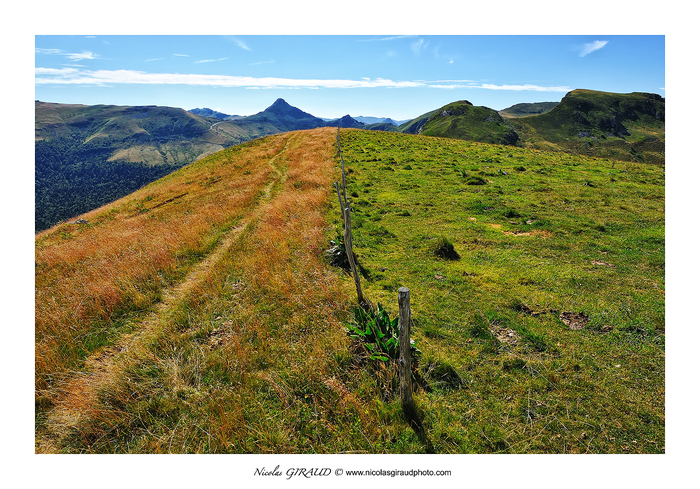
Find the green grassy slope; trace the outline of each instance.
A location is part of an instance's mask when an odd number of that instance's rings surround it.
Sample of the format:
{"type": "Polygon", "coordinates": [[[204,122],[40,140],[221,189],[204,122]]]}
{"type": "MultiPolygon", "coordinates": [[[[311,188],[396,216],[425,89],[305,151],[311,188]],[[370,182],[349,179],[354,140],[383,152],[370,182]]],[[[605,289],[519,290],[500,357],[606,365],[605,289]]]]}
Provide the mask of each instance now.
{"type": "Polygon", "coordinates": [[[571,152],[634,161],[663,164],[665,156],[665,100],[658,95],[642,93],[619,94],[586,90],[574,90],[566,95],[557,106],[545,114],[508,120],[510,125],[520,134],[521,140],[526,147],[561,150],[571,152]]]}
{"type": "Polygon", "coordinates": [[[515,144],[518,140],[518,135],[508,126],[500,115],[495,111],[486,107],[476,107],[467,101],[459,101],[444,106],[431,115],[419,131],[421,135],[444,137],[499,144],[515,144]]]}
{"type": "Polygon", "coordinates": [[[437,109],[432,111],[428,112],[409,121],[405,122],[398,127],[398,132],[410,134],[418,134],[423,126],[427,122],[429,118],[437,112],[437,109]]]}
{"type": "Polygon", "coordinates": [[[431,439],[438,452],[539,452],[658,453],[664,451],[664,168],[648,165],[419,136],[349,131],[343,137],[355,212],[355,249],[370,278],[364,293],[396,312],[396,290],[403,285],[411,290],[417,344],[424,354],[419,368],[433,388],[419,397],[431,439]],[[449,261],[436,256],[433,250],[443,237],[453,244],[461,259],[449,261]],[[563,320],[580,317],[582,329],[572,330],[563,320]]]}
{"type": "Polygon", "coordinates": [[[524,147],[655,164],[663,164],[665,160],[665,101],[660,95],[643,93],[620,94],[588,90],[574,90],[566,95],[560,103],[548,102],[536,104],[518,104],[498,113],[486,107],[475,107],[465,101],[455,102],[405,123],[398,128],[400,132],[502,144],[509,144],[524,147]]]}

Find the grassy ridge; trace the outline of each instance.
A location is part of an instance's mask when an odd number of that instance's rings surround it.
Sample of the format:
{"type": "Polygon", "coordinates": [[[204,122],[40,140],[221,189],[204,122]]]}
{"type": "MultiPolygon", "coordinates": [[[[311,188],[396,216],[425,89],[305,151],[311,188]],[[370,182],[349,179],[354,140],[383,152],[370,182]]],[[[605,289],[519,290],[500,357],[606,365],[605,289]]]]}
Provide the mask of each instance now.
{"type": "Polygon", "coordinates": [[[84,215],[87,224],[60,224],[37,235],[35,256],[36,280],[36,386],[39,393],[49,393],[60,372],[73,368],[89,354],[128,327],[130,316],[150,307],[161,298],[162,291],[184,275],[195,260],[213,246],[224,231],[239,219],[254,202],[271,171],[265,163],[271,152],[283,145],[284,139],[274,139],[264,146],[256,142],[230,150],[213,164],[199,162],[113,203],[84,215]]]}
{"type": "Polygon", "coordinates": [[[36,204],[35,229],[41,231],[65,219],[70,219],[129,194],[146,184],[181,167],[222,149],[263,135],[281,132],[271,121],[219,121],[198,116],[176,108],[152,106],[116,106],[100,105],[90,106],[46,103],[37,101],[35,105],[35,156],[36,204]]]}
{"type": "MultiPolygon", "coordinates": [[[[158,284],[150,297],[123,302],[121,314],[87,313],[81,330],[69,322],[37,338],[37,348],[57,351],[84,337],[103,335],[102,341],[47,367],[38,376],[37,438],[42,452],[352,453],[498,453],[663,453],[664,449],[664,168],[439,138],[343,129],[342,140],[354,212],[355,250],[366,270],[365,293],[395,315],[397,287],[410,287],[422,385],[415,397],[428,439],[419,437],[403,419],[393,369],[368,359],[361,346],[351,342],[343,329],[354,296],[351,278],[325,263],[324,251],[340,224],[332,183],[338,177],[334,129],[320,129],[269,137],[243,147],[222,151],[90,216],[90,228],[59,227],[37,237],[37,256],[56,256],[37,269],[37,304],[67,301],[66,312],[90,297],[110,297],[100,286],[103,275],[116,275],[118,284],[158,284]],[[66,260],[89,241],[80,237],[89,232],[97,244],[150,214],[154,232],[143,234],[144,248],[132,251],[126,239],[99,262],[117,268],[124,257],[144,255],[180,219],[209,222],[182,261],[167,272],[165,281],[112,267],[59,286],[64,269],[77,276],[98,265],[89,259],[97,250],[66,260]],[[149,321],[151,332],[105,362],[91,361],[144,326],[144,309],[160,301],[170,304],[149,321]],[[232,185],[247,185],[253,198],[208,215],[232,185]],[[192,277],[193,264],[220,257],[198,272],[187,293],[167,301],[174,284],[192,277]],[[434,254],[438,242],[450,241],[461,258],[449,261],[434,254]],[[178,214],[178,185],[190,191],[191,205],[178,214]],[[215,253],[230,236],[234,238],[222,254],[215,253]],[[571,329],[564,321],[580,321],[581,329],[571,329]],[[82,374],[67,374],[84,363],[82,374]]],[[[144,273],[161,265],[131,261],[125,268],[144,273]]],[[[162,256],[179,256],[176,246],[162,256]]]]}
{"type": "MultiPolygon", "coordinates": [[[[329,190],[335,175],[335,131],[331,128],[261,140],[258,147],[268,150],[267,158],[250,161],[251,176],[275,168],[256,208],[249,211],[239,237],[188,293],[152,321],[152,330],[144,339],[115,355],[108,363],[55,387],[53,404],[41,403],[37,418],[38,451],[81,453],[110,452],[153,453],[182,452],[212,453],[321,452],[359,452],[384,451],[383,444],[396,439],[405,451],[419,451],[422,447],[409,428],[400,422],[400,411],[376,402],[381,393],[370,373],[353,368],[353,355],[341,321],[350,302],[345,285],[324,262],[327,227],[326,214],[333,200],[329,190]]],[[[219,173],[233,150],[227,150],[202,161],[199,166],[219,173]]],[[[240,151],[244,161],[254,153],[240,151]]],[[[180,171],[167,179],[180,179],[180,171]]]]}
{"type": "Polygon", "coordinates": [[[446,137],[474,141],[499,144],[515,144],[518,140],[518,135],[508,126],[500,115],[495,110],[485,107],[476,107],[467,101],[459,101],[447,105],[435,112],[425,123],[420,130],[420,134],[428,136],[446,137]]]}
{"type": "Polygon", "coordinates": [[[537,116],[509,119],[509,124],[517,131],[523,146],[540,149],[555,150],[630,161],[665,164],[665,100],[658,95],[643,93],[619,94],[578,89],[568,93],[557,106],[548,112],[537,116]]]}

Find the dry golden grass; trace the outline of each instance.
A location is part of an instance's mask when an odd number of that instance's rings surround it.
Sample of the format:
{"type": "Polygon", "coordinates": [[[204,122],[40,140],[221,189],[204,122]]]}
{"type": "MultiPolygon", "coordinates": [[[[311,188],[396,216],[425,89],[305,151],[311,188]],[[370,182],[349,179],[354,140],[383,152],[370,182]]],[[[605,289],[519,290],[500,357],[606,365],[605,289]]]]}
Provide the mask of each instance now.
{"type": "MultiPolygon", "coordinates": [[[[217,258],[187,275],[187,293],[171,294],[176,287],[163,283],[168,299],[147,319],[138,323],[128,348],[112,350],[86,363],[88,372],[59,383],[62,389],[38,430],[38,452],[261,452],[367,451],[369,440],[376,440],[382,433],[381,423],[350,385],[358,380],[347,368],[349,359],[348,341],[341,318],[351,301],[348,286],[323,262],[327,227],[326,214],[332,202],[331,185],[335,175],[335,132],[329,128],[267,138],[257,163],[244,167],[253,172],[244,177],[252,195],[262,195],[256,205],[220,206],[231,215],[218,221],[227,224],[235,216],[245,215],[210,257],[217,258]]],[[[137,236],[155,243],[172,227],[172,211],[162,210],[163,232],[137,236]]],[[[149,202],[157,203],[183,192],[176,186],[149,202]]],[[[141,193],[121,206],[133,206],[149,193],[141,193]]],[[[200,216],[207,205],[196,206],[194,202],[190,212],[200,216]]],[[[179,183],[193,177],[179,173],[171,178],[179,183]]],[[[80,272],[80,259],[74,260],[75,276],[80,272]]],[[[84,259],[96,260],[94,248],[84,259]]],[[[196,201],[205,199],[203,190],[196,201]]],[[[100,260],[108,265],[109,255],[100,260]]],[[[87,286],[80,293],[94,290],[87,286]]]]}
{"type": "Polygon", "coordinates": [[[230,150],[193,164],[114,203],[81,216],[89,221],[89,225],[61,224],[37,235],[35,256],[36,358],[36,393],[43,393],[69,369],[76,368],[82,359],[105,340],[90,336],[103,334],[109,323],[128,311],[143,311],[159,300],[163,289],[185,274],[196,256],[211,248],[226,228],[242,217],[255,202],[273,171],[268,162],[270,155],[280,150],[285,141],[283,136],[267,138],[265,145],[256,142],[248,144],[245,151],[230,150]]]}

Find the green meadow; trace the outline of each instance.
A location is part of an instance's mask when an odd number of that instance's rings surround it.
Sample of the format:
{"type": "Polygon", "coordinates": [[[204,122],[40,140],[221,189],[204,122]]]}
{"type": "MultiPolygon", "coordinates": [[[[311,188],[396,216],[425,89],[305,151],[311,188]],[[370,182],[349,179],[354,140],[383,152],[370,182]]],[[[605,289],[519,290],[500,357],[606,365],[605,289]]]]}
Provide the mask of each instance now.
{"type": "MultiPolygon", "coordinates": [[[[393,317],[399,312],[395,293],[401,285],[410,288],[416,346],[422,353],[417,370],[425,387],[415,396],[425,429],[436,452],[569,453],[664,453],[665,390],[664,375],[664,167],[612,160],[431,137],[349,130],[342,132],[342,148],[348,174],[348,192],[353,208],[354,249],[364,270],[363,285],[369,299],[384,306],[393,317]],[[447,247],[455,253],[439,253],[447,247]]],[[[335,222],[340,233],[339,211],[335,209],[335,222]]]]}

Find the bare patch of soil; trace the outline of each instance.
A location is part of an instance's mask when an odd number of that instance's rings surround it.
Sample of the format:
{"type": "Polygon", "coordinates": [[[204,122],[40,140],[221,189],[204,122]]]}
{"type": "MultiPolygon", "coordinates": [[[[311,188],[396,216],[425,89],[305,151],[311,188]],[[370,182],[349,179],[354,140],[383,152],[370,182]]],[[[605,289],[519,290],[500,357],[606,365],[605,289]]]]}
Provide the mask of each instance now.
{"type": "Polygon", "coordinates": [[[586,314],[582,313],[562,312],[559,316],[560,320],[572,330],[578,330],[583,329],[588,322],[589,318],[586,314]]]}
{"type": "Polygon", "coordinates": [[[491,331],[498,341],[502,343],[506,343],[512,346],[517,345],[519,341],[519,337],[515,331],[511,329],[498,326],[492,326],[491,331]]]}

